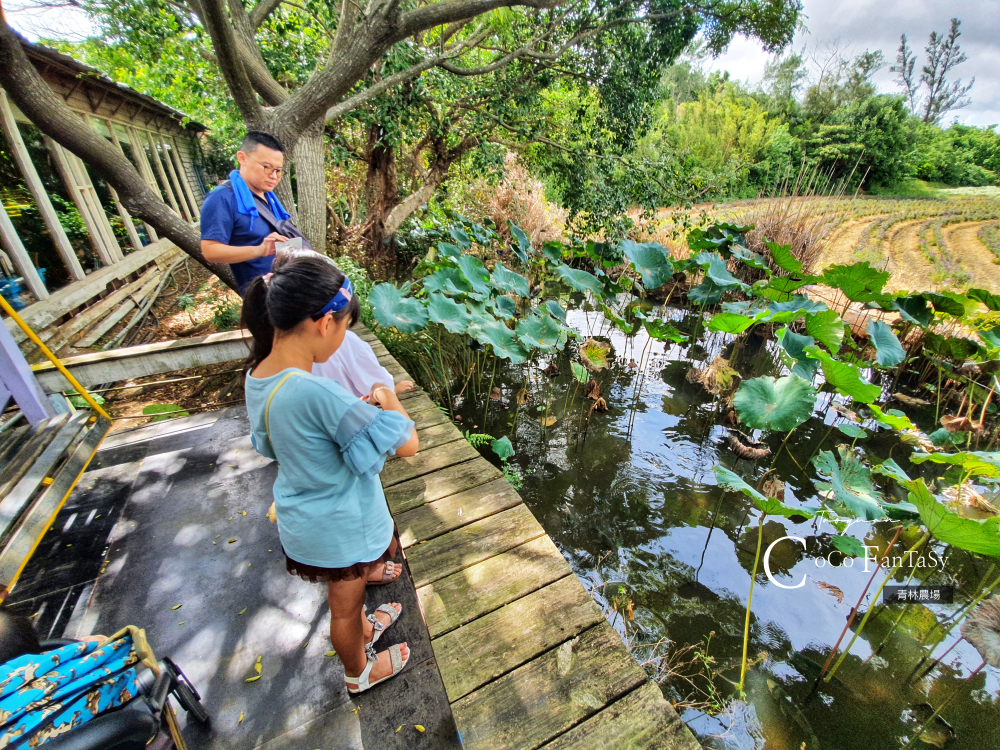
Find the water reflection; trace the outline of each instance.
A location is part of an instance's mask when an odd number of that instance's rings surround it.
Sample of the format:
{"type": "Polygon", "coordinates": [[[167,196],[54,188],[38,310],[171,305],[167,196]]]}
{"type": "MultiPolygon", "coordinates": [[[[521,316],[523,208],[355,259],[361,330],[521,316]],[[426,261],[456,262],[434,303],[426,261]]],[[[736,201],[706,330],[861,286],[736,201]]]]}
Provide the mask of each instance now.
{"type": "MultiPolygon", "coordinates": [[[[746,601],[758,538],[758,517],[742,496],[720,493],[711,468],[720,463],[747,477],[759,477],[763,470],[737,458],[726,446],[728,409],[686,376],[694,363],[701,368],[722,352],[745,377],[776,371],[773,344],[753,335],[735,352],[728,336],[708,340],[702,362],[691,362],[684,347],[647,340],[642,334],[628,341],[593,312],[575,310],[569,322],[583,334],[612,343],[612,367],[596,376],[609,411],[587,415],[591,404],[571,379],[570,350],[556,358],[561,374],[548,379],[539,367],[498,369],[496,381],[509,408],[492,406],[488,422],[478,428],[497,437],[510,434],[525,482],[521,495],[622,635],[636,644],[667,638],[678,645],[702,643],[712,632],[711,649],[719,674],[714,687],[729,692],[738,679],[746,601]],[[533,398],[515,415],[515,395],[525,384],[533,398]],[[545,430],[537,419],[545,404],[557,423],[545,430]],[[622,607],[630,600],[634,619],[622,607]]],[[[944,634],[938,622],[959,605],[911,605],[902,614],[900,605],[876,609],[834,678],[813,690],[823,665],[875,568],[861,560],[845,560],[833,546],[830,524],[767,517],[761,529],[764,548],[788,534],[803,538],[806,546],[785,540],[774,547],[769,560],[774,580],[792,589],[778,588],[758,569],[751,622],[750,652],[756,661],[747,678],[747,701],[716,717],[692,710],[683,715],[708,747],[867,750],[902,746],[927,717],[925,703],[937,707],[954,694],[941,718],[918,739],[920,745],[999,749],[996,675],[985,672],[964,680],[981,661],[969,645],[961,642],[927,678],[912,681],[914,670],[944,634]]],[[[776,472],[785,482],[786,502],[819,504],[810,460],[819,449],[832,450],[845,438],[830,428],[835,418],[828,393],[821,398],[814,416],[782,447],[782,434],[763,438],[778,459],[776,472]]],[[[988,563],[965,553],[948,552],[946,568],[902,568],[896,581],[954,583],[961,603],[988,572],[988,563]]],[[[905,460],[911,451],[888,433],[873,433],[862,448],[875,463],[890,456],[916,476],[924,470],[905,460]]],[[[855,524],[848,533],[883,549],[893,537],[892,522],[855,524]]],[[[481,421],[483,404],[472,399],[458,409],[467,425],[481,421]]],[[[694,322],[672,310],[677,326],[690,329],[694,322]]],[[[958,638],[957,627],[935,652],[939,655],[958,638]]],[[[853,627],[872,603],[865,600],[853,627]]]]}

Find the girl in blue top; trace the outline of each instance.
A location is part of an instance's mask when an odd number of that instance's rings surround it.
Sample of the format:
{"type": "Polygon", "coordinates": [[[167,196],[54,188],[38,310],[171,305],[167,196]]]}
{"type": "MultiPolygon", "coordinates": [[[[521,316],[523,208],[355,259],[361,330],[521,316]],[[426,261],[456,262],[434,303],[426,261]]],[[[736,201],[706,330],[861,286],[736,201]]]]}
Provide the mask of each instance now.
{"type": "Polygon", "coordinates": [[[273,491],[278,528],[288,571],[309,580],[326,582],[331,613],[331,642],[343,661],[348,689],[357,693],[400,672],[410,655],[404,642],[376,655],[373,646],[383,630],[397,620],[401,605],[383,605],[376,614],[366,618],[364,603],[368,569],[395,555],[394,526],[378,477],[388,455],[414,456],[419,444],[414,426],[390,387],[375,390],[376,406],[361,401],[335,381],[311,375],[312,364],[325,362],[343,342],[347,329],[355,323],[360,311],[349,281],[328,258],[315,254],[278,256],[271,274],[252,280],[244,297],[243,321],[254,337],[246,385],[246,403],[251,423],[253,444],[259,453],[280,463],[273,491]]]}

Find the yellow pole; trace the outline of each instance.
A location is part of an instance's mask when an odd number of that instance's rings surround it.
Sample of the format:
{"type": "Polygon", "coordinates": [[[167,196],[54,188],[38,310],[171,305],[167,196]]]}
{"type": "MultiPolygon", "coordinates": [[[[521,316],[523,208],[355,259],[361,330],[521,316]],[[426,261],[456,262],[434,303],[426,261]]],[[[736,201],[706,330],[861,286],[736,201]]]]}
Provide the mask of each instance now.
{"type": "Polygon", "coordinates": [[[92,396],[74,377],[40,339],[35,333],[4,298],[0,295],[0,306],[15,322],[32,342],[39,347],[44,354],[71,384],[74,388],[98,414],[107,419],[112,420],[110,416],[96,401],[92,396]]]}

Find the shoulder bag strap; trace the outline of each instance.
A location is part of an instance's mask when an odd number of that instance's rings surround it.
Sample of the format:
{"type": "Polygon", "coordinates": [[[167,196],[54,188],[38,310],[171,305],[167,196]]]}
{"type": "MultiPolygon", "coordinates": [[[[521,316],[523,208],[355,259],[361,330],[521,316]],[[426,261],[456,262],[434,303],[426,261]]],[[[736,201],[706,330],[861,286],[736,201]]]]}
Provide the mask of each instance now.
{"type": "MultiPolygon", "coordinates": [[[[298,371],[294,371],[286,374],[275,386],[270,393],[266,403],[265,412],[265,427],[269,442],[271,440],[269,432],[269,410],[273,399],[278,390],[292,377],[303,373],[298,371]]],[[[274,447],[272,442],[272,451],[274,447]]]]}

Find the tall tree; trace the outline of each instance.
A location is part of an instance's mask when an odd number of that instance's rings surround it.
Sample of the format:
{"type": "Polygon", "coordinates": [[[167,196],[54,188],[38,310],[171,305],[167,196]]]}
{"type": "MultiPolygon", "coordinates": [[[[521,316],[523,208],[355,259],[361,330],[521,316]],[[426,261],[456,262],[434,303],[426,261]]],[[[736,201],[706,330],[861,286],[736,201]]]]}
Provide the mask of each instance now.
{"type": "MultiPolygon", "coordinates": [[[[279,81],[269,66],[260,43],[267,37],[261,32],[283,0],[261,0],[249,9],[239,0],[112,0],[104,5],[126,34],[145,33],[160,26],[203,28],[211,42],[212,57],[246,126],[271,132],[286,144],[295,166],[299,224],[315,246],[324,247],[326,217],[324,142],[326,126],[384,93],[437,67],[456,74],[484,74],[523,60],[553,63],[618,28],[634,28],[653,38],[675,34],[678,26],[693,23],[703,31],[712,47],[720,50],[737,33],[760,38],[770,50],[784,46],[793,34],[801,7],[799,0],[442,0],[425,4],[395,0],[371,0],[363,7],[352,0],[340,0],[333,9],[319,3],[303,6],[310,20],[312,54],[300,62],[305,80],[279,81]],[[382,75],[387,53],[399,49],[413,50],[413,62],[403,69],[382,75]],[[512,18],[523,27],[522,33],[508,34],[512,18]]],[[[151,224],[202,263],[198,234],[145,185],[136,169],[110,143],[88,127],[46,86],[25,55],[18,37],[4,20],[0,33],[0,82],[18,106],[42,131],[80,157],[120,193],[130,213],[151,224]]],[[[600,49],[592,64],[613,63],[624,51],[600,49]]],[[[282,189],[291,206],[291,193],[286,180],[282,189]]]]}
{"type": "Polygon", "coordinates": [[[961,35],[959,19],[952,17],[947,35],[932,31],[925,49],[926,61],[922,67],[918,79],[915,73],[916,55],[908,46],[906,35],[902,35],[895,64],[889,69],[897,75],[897,82],[905,90],[910,111],[927,124],[937,124],[946,113],[966,106],[972,101],[968,94],[975,82],[975,77],[966,85],[960,79],[949,82],[948,77],[953,69],[967,60],[967,55],[961,50],[958,39],[961,35]]]}

